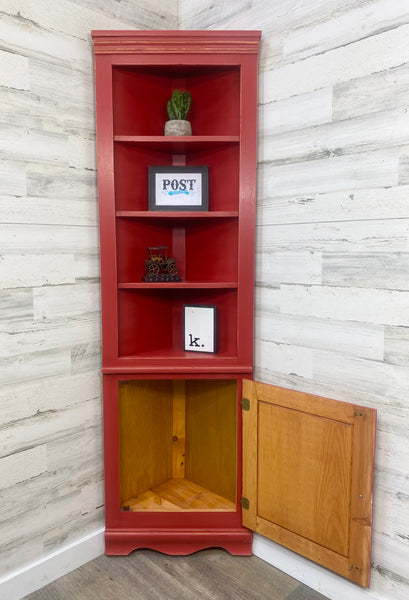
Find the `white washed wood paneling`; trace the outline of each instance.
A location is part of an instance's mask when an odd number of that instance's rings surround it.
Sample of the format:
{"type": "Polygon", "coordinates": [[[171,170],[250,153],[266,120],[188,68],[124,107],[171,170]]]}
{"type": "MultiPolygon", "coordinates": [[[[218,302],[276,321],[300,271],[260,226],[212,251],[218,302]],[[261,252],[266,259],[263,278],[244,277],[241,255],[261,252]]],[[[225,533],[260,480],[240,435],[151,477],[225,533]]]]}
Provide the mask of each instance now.
{"type": "Polygon", "coordinates": [[[38,24],[17,15],[9,14],[2,12],[2,45],[10,51],[25,57],[44,60],[50,63],[64,64],[68,59],[74,62],[80,68],[85,70],[92,67],[92,55],[90,51],[89,41],[78,38],[71,35],[67,35],[45,28],[38,24]]]}
{"type": "Polygon", "coordinates": [[[3,255],[0,261],[0,288],[16,288],[21,287],[58,285],[72,283],[75,281],[75,262],[73,254],[61,254],[57,255],[45,254],[30,255],[29,253],[18,255],[14,254],[8,255],[3,255]]]}
{"type": "Polygon", "coordinates": [[[275,371],[287,375],[295,375],[310,379],[313,379],[313,351],[307,348],[277,343],[263,340],[258,340],[255,345],[255,358],[258,368],[275,371]]]}
{"type": "Polygon", "coordinates": [[[25,353],[0,359],[0,385],[13,385],[18,382],[37,379],[59,375],[65,375],[71,372],[71,360],[70,351],[66,349],[54,349],[42,352],[25,353]]]}
{"type": "Polygon", "coordinates": [[[59,198],[64,198],[70,201],[75,200],[83,199],[95,202],[95,208],[97,199],[96,178],[96,174],[94,171],[72,168],[68,166],[50,165],[34,163],[28,163],[26,167],[27,177],[27,190],[18,195],[26,195],[36,197],[59,198]]]}
{"type": "Polygon", "coordinates": [[[99,253],[95,252],[96,253],[88,252],[90,253],[82,252],[76,253],[75,258],[75,268],[76,278],[78,281],[85,280],[99,280],[100,276],[100,266],[99,253]]]}
{"type": "MultiPolygon", "coordinates": [[[[15,356],[29,352],[51,351],[56,348],[73,346],[76,348],[78,344],[85,344],[89,342],[94,342],[100,338],[100,316],[98,311],[82,315],[80,307],[78,310],[70,315],[58,318],[48,318],[44,317],[40,320],[21,320],[13,323],[5,322],[0,322],[0,357],[15,356]]],[[[40,310],[47,312],[47,298],[40,310]]],[[[56,317],[55,313],[63,312],[56,307],[52,317],[56,317]]]]}
{"type": "MultiPolygon", "coordinates": [[[[405,402],[407,398],[407,387],[409,379],[409,368],[398,365],[346,356],[341,356],[336,353],[315,350],[313,354],[313,378],[324,383],[343,385],[347,389],[361,390],[374,395],[389,398],[392,403],[397,400],[405,402]]],[[[396,436],[396,442],[404,443],[403,432],[396,436]]],[[[396,448],[397,457],[400,449],[396,448]]]]}
{"type": "Polygon", "coordinates": [[[384,325],[409,326],[409,291],[395,291],[379,289],[364,289],[336,287],[289,285],[283,284],[281,288],[281,311],[285,314],[290,314],[349,321],[354,321],[384,325]]]}
{"type": "Polygon", "coordinates": [[[29,90],[29,77],[28,60],[27,58],[13,53],[0,50],[0,85],[5,87],[14,88],[22,90],[29,90]]]}
{"type": "Polygon", "coordinates": [[[33,296],[34,318],[40,320],[46,318],[50,319],[55,318],[78,316],[88,313],[100,312],[100,287],[98,283],[82,283],[79,285],[36,288],[33,291],[33,296]]]}
{"type": "Polygon", "coordinates": [[[409,186],[405,185],[384,188],[352,189],[336,192],[314,194],[302,193],[292,197],[268,197],[258,198],[257,215],[257,221],[259,225],[294,223],[317,223],[337,221],[353,221],[384,220],[392,217],[396,219],[409,218],[409,186]]]}
{"type": "Polygon", "coordinates": [[[336,122],[281,134],[270,134],[268,130],[261,136],[262,150],[258,155],[261,161],[279,164],[337,156],[360,152],[369,152],[395,146],[405,146],[409,138],[409,114],[406,107],[390,111],[376,113],[336,122]]]}
{"type": "Polygon", "coordinates": [[[46,31],[53,31],[62,33],[85,40],[89,40],[89,32],[93,29],[123,29],[130,28],[126,21],[113,17],[109,21],[106,15],[75,2],[67,0],[61,0],[57,3],[50,0],[42,0],[42,2],[27,2],[27,0],[13,0],[13,3],[6,0],[0,0],[0,11],[15,17],[19,17],[22,21],[33,22],[46,31]]]}
{"type": "Polygon", "coordinates": [[[403,327],[395,327],[389,326],[385,328],[385,344],[384,348],[385,352],[384,357],[385,361],[405,366],[409,366],[409,328],[403,327]]]}
{"type": "MultiPolygon", "coordinates": [[[[316,284],[321,283],[322,261],[322,256],[320,252],[266,252],[257,252],[256,259],[256,267],[257,277],[259,281],[266,281],[270,284],[289,283],[305,283],[316,284]]],[[[262,243],[260,248],[264,248],[262,243]]]]}
{"type": "Polygon", "coordinates": [[[71,199],[68,203],[65,199],[57,198],[44,198],[33,196],[12,197],[12,196],[5,195],[0,197],[0,223],[27,223],[42,225],[73,225],[98,226],[98,213],[95,201],[71,199]]]}
{"type": "Polygon", "coordinates": [[[8,157],[15,160],[30,161],[36,161],[48,163],[67,163],[68,159],[68,137],[57,133],[44,131],[31,130],[24,126],[19,126],[0,124],[0,156],[4,158],[8,157]]]}
{"type": "Polygon", "coordinates": [[[31,288],[19,288],[21,289],[0,290],[0,327],[4,321],[9,324],[15,321],[31,319],[33,316],[33,300],[31,288]]]}
{"type": "Polygon", "coordinates": [[[70,167],[81,168],[95,170],[96,166],[95,139],[86,139],[76,136],[70,136],[68,140],[68,147],[70,159],[69,164],[70,167]]]}
{"type": "Polygon", "coordinates": [[[276,166],[265,163],[259,164],[258,191],[259,197],[286,196],[292,196],[300,194],[322,193],[363,188],[394,186],[398,184],[398,174],[400,155],[400,150],[394,148],[373,152],[299,162],[276,166]]]}
{"type": "Polygon", "coordinates": [[[10,423],[26,420],[44,413],[55,411],[61,411],[78,403],[82,403],[93,399],[98,402],[101,390],[101,383],[99,374],[94,371],[73,376],[69,373],[62,376],[57,373],[53,376],[21,382],[16,382],[10,386],[0,386],[0,426],[4,426],[10,423]]]}
{"type": "Polygon", "coordinates": [[[93,13],[100,11],[104,16],[104,26],[100,25],[104,29],[109,29],[113,27],[109,25],[109,18],[112,17],[116,19],[120,18],[131,29],[178,29],[179,24],[178,17],[178,3],[174,0],[122,0],[119,4],[117,0],[77,0],[70,0],[75,5],[89,7],[93,13]]]}
{"type": "MultiPolygon", "coordinates": [[[[263,137],[277,135],[284,131],[288,131],[300,129],[329,122],[332,120],[332,87],[322,89],[283,100],[260,105],[258,113],[258,122],[259,136],[263,137]]],[[[264,143],[259,147],[264,150],[264,143]]]]}
{"type": "Polygon", "coordinates": [[[53,254],[62,253],[62,254],[92,250],[97,251],[99,247],[98,231],[97,227],[87,227],[64,225],[58,225],[51,227],[47,225],[27,224],[0,224],[0,237],[2,241],[2,248],[4,253],[13,254],[20,254],[24,253],[33,254],[53,254]]]}
{"type": "Polygon", "coordinates": [[[255,303],[257,310],[264,310],[270,313],[275,313],[279,312],[280,308],[280,286],[275,287],[271,286],[265,287],[261,287],[259,283],[255,290],[255,303]]]}
{"type": "Polygon", "coordinates": [[[409,84],[409,64],[406,63],[398,67],[372,74],[366,77],[351,80],[334,86],[333,93],[333,120],[353,118],[360,115],[399,108],[404,108],[408,106],[409,84]]]}
{"type": "Polygon", "coordinates": [[[20,483],[47,472],[47,446],[43,444],[30,449],[7,456],[0,459],[0,489],[14,486],[15,484],[20,483]]]}
{"type": "Polygon", "coordinates": [[[339,16],[334,16],[327,20],[308,27],[301,27],[289,33],[284,40],[283,51],[284,57],[293,61],[303,59],[310,56],[323,53],[329,50],[347,45],[358,40],[367,38],[409,22],[409,16],[407,0],[378,0],[374,2],[365,3],[364,5],[339,16]]]}
{"type": "Polygon", "coordinates": [[[265,73],[261,81],[261,98],[262,102],[281,99],[340,83],[398,66],[409,61],[409,25],[405,24],[393,29],[324,53],[312,56],[303,60],[291,63],[265,73]]]}
{"type": "Polygon", "coordinates": [[[256,338],[263,340],[267,340],[282,344],[327,350],[332,352],[376,360],[383,360],[384,354],[384,326],[380,325],[364,324],[359,323],[310,318],[281,314],[275,314],[267,309],[262,305],[256,317],[256,338]]]}
{"type": "MultiPolygon", "coordinates": [[[[354,254],[324,253],[322,263],[322,283],[329,286],[368,287],[395,290],[409,290],[409,252],[381,252],[366,254],[361,252],[354,254]]],[[[389,247],[385,243],[385,248],[389,247]]]]}
{"type": "Polygon", "coordinates": [[[102,413],[101,409],[100,402],[96,400],[91,400],[75,404],[63,410],[52,411],[52,409],[36,416],[32,419],[28,419],[10,424],[2,437],[0,448],[0,456],[7,456],[25,449],[53,441],[72,434],[80,428],[94,427],[98,423],[100,426],[102,413]]]}
{"type": "Polygon", "coordinates": [[[17,196],[26,195],[26,191],[27,187],[25,173],[25,168],[23,163],[0,159],[0,194],[15,195],[17,196]]]}
{"type": "Polygon", "coordinates": [[[179,13],[181,17],[181,29],[194,29],[213,28],[211,27],[219,28],[219,24],[225,19],[230,19],[236,15],[240,18],[243,13],[253,8],[253,0],[237,0],[234,2],[213,2],[209,4],[208,2],[191,2],[184,0],[179,0],[179,13]]]}
{"type": "MultiPolygon", "coordinates": [[[[385,219],[383,220],[371,220],[365,223],[365,228],[360,221],[348,221],[316,223],[294,223],[278,225],[261,226],[258,230],[257,249],[266,253],[273,251],[296,250],[301,253],[310,252],[328,252],[339,253],[346,252],[354,254],[361,253],[377,253],[384,252],[403,253],[408,251],[409,219],[385,219]]],[[[391,256],[390,261],[397,260],[391,256]]]]}

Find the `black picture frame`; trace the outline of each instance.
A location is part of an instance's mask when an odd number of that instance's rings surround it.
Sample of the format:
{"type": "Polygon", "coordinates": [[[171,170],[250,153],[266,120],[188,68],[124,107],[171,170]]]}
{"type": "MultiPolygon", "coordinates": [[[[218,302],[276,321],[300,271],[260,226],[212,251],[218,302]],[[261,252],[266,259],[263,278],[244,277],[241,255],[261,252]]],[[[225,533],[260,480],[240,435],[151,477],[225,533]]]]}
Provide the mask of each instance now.
{"type": "Polygon", "coordinates": [[[218,349],[218,330],[217,307],[213,305],[183,305],[183,329],[184,351],[192,352],[209,353],[216,354],[218,349]]]}
{"type": "Polygon", "coordinates": [[[209,207],[208,188],[208,166],[149,166],[149,210],[154,211],[208,211],[209,207]]]}

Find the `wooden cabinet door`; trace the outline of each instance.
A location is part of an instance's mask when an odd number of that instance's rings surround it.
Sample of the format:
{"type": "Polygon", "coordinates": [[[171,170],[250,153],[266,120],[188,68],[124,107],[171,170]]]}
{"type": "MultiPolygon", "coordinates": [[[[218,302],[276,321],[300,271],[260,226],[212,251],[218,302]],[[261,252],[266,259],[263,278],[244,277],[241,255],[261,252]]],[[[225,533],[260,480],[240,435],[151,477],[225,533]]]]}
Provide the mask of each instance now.
{"type": "Polygon", "coordinates": [[[369,587],[371,540],[375,430],[376,410],[251,381],[243,381],[243,523],[247,527],[365,587],[369,587]]]}

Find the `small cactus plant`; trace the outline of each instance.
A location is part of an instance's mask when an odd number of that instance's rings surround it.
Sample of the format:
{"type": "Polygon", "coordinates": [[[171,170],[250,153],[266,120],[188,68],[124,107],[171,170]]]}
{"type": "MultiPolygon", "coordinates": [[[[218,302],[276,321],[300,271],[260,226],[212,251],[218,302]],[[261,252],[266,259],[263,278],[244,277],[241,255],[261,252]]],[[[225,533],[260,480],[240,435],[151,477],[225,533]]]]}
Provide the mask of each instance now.
{"type": "Polygon", "coordinates": [[[180,90],[176,89],[167,103],[167,110],[170,120],[186,120],[187,115],[190,107],[191,101],[191,96],[190,92],[186,91],[182,92],[180,90]]]}

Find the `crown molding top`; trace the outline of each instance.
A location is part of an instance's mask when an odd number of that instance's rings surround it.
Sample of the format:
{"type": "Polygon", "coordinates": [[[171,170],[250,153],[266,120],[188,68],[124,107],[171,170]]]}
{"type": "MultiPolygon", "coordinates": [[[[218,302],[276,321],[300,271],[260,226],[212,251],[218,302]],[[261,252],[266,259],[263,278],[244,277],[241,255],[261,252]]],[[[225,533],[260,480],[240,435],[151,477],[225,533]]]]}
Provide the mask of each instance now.
{"type": "Polygon", "coordinates": [[[96,54],[130,54],[134,53],[143,54],[206,54],[210,53],[225,54],[257,54],[262,31],[244,30],[231,30],[227,31],[213,30],[196,30],[192,31],[176,30],[137,30],[133,31],[121,30],[95,30],[91,32],[96,54]]]}

